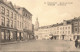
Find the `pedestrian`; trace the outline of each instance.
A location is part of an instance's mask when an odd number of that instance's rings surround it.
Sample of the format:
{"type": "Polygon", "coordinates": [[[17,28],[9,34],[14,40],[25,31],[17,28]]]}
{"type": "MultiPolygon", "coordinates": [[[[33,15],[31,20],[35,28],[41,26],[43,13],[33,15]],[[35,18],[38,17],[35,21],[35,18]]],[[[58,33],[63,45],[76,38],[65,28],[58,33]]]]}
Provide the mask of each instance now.
{"type": "Polygon", "coordinates": [[[77,49],[78,43],[78,37],[75,41],[75,46],[77,49]]]}

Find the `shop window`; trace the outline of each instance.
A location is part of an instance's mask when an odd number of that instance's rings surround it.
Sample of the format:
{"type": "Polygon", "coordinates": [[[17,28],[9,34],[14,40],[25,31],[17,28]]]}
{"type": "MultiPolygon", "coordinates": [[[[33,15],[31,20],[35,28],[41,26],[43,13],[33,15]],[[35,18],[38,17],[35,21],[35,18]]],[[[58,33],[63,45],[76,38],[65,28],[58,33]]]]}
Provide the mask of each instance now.
{"type": "Polygon", "coordinates": [[[2,40],[4,40],[4,32],[1,32],[2,40]]]}

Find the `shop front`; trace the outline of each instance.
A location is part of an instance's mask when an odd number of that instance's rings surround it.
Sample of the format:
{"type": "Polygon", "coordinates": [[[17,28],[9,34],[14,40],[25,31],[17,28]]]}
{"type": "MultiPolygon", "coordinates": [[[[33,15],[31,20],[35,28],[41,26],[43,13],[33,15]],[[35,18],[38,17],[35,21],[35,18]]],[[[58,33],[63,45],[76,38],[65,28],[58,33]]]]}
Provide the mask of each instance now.
{"type": "Polygon", "coordinates": [[[74,40],[79,39],[80,39],[80,35],[74,35],[74,40]]]}
{"type": "Polygon", "coordinates": [[[17,41],[23,40],[23,32],[19,31],[18,30],[16,37],[17,37],[17,41]]]}
{"type": "Polygon", "coordinates": [[[9,30],[3,29],[1,29],[1,41],[4,42],[13,41],[14,37],[13,35],[14,35],[13,31],[8,29],[9,30]]]}
{"type": "Polygon", "coordinates": [[[59,39],[59,35],[53,35],[53,39],[58,40],[59,39]]]}
{"type": "Polygon", "coordinates": [[[62,35],[61,38],[63,40],[65,40],[65,35],[62,35]]]}

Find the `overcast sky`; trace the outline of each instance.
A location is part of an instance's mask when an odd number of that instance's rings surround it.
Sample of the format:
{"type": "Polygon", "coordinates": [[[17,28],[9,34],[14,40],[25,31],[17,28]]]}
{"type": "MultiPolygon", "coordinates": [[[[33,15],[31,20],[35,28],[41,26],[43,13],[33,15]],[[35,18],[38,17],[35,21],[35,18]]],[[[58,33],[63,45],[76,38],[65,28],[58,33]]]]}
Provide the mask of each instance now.
{"type": "Polygon", "coordinates": [[[72,18],[80,16],[80,0],[9,0],[7,1],[12,1],[12,3],[19,6],[24,7],[29,11],[32,13],[33,16],[32,19],[34,25],[37,17],[38,17],[40,26],[48,25],[53,24],[59,23],[63,21],[64,20],[72,19],[72,18]],[[65,3],[62,5],[60,5],[60,3],[65,3]],[[53,5],[54,3],[55,5],[56,6],[53,5]],[[65,4],[66,4],[66,5],[65,6],[65,4]]]}

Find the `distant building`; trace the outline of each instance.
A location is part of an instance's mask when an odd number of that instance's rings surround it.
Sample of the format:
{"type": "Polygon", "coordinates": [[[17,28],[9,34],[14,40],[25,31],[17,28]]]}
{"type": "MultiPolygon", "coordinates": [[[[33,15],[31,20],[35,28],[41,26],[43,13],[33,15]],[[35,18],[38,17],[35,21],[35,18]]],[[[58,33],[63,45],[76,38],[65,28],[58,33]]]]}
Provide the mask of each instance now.
{"type": "Polygon", "coordinates": [[[9,41],[22,40],[29,38],[30,34],[28,36],[28,32],[32,32],[32,14],[24,8],[23,7],[17,8],[15,7],[17,6],[12,6],[14,5],[10,2],[6,0],[0,0],[0,11],[1,9],[0,14],[0,40],[3,42],[9,41]]]}
{"type": "Polygon", "coordinates": [[[80,20],[79,18],[80,17],[69,20],[65,20],[61,23],[59,23],[51,25],[39,27],[37,31],[35,31],[35,35],[39,38],[36,38],[41,40],[44,39],[49,39],[52,35],[53,37],[53,39],[66,40],[75,40],[76,38],[80,38],[80,31],[79,33],[80,29],[80,25],[79,27],[80,23],[79,24],[80,20]]]}

